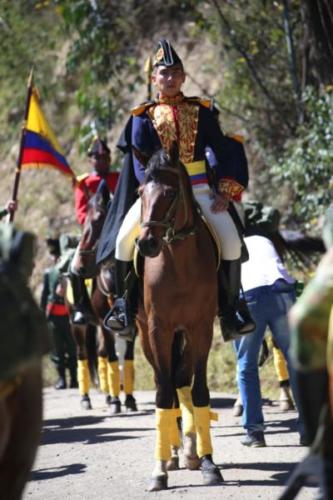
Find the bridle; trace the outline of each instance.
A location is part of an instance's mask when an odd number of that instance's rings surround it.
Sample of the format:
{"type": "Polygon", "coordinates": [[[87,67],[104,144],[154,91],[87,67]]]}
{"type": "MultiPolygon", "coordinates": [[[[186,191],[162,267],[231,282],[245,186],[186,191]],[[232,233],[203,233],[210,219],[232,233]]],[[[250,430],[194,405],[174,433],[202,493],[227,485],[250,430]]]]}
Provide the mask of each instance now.
{"type": "Polygon", "coordinates": [[[188,221],[189,215],[188,207],[186,201],[184,185],[183,184],[180,171],[170,167],[163,168],[163,172],[168,172],[178,176],[178,184],[180,188],[168,209],[163,219],[158,221],[154,220],[139,223],[143,229],[144,228],[160,227],[165,228],[165,234],[162,239],[166,245],[170,244],[175,241],[184,239],[195,234],[196,230],[195,224],[189,227],[186,227],[188,221]],[[176,214],[180,203],[182,203],[184,207],[184,221],[183,228],[177,231],[175,229],[176,214]]]}

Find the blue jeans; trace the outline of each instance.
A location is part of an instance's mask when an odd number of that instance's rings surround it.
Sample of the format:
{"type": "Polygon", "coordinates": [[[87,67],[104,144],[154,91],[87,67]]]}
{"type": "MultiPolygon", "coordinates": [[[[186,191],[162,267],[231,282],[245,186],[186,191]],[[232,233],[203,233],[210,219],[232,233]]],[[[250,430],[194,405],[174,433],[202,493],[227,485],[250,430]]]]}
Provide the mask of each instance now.
{"type": "Polygon", "coordinates": [[[289,358],[290,334],[287,315],[289,310],[295,301],[295,288],[293,284],[289,284],[283,280],[278,280],[273,285],[260,287],[245,292],[245,297],[251,314],[256,324],[255,331],[234,342],[234,346],[237,356],[238,386],[244,409],[242,420],[243,426],[249,433],[264,430],[264,421],[262,409],[262,402],[258,369],[258,358],[260,349],[267,327],[269,327],[278,346],[283,353],[287,363],[292,391],[295,398],[295,374],[289,358]]]}

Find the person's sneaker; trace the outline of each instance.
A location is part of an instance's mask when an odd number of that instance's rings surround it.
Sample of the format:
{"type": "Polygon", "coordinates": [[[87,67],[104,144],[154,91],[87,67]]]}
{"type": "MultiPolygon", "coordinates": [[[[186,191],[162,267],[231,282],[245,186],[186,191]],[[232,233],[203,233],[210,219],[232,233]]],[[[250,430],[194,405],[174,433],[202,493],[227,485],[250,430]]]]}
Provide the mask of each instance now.
{"type": "Polygon", "coordinates": [[[261,431],[254,431],[256,432],[247,433],[241,440],[241,444],[245,446],[252,447],[266,447],[266,441],[265,443],[264,433],[261,431]]]}

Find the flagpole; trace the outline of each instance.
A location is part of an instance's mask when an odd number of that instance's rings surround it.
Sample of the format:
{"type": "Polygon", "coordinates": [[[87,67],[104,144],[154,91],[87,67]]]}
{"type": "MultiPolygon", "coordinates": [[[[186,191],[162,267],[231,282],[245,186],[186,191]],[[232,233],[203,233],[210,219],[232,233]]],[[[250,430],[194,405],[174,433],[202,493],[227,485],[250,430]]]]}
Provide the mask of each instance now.
{"type": "Polygon", "coordinates": [[[146,61],[144,67],[144,71],[146,74],[147,94],[147,100],[150,101],[151,99],[151,85],[152,65],[152,60],[151,56],[149,56],[146,61]]]}
{"type": "MultiPolygon", "coordinates": [[[[19,186],[21,170],[21,166],[23,151],[24,141],[26,133],[26,126],[33,87],[33,69],[32,67],[29,77],[27,85],[27,92],[25,106],[24,117],[22,127],[20,142],[19,152],[17,160],[13,190],[12,199],[13,201],[17,201],[17,198],[19,186]]],[[[14,211],[12,211],[9,216],[8,222],[13,222],[14,218],[14,211]]]]}

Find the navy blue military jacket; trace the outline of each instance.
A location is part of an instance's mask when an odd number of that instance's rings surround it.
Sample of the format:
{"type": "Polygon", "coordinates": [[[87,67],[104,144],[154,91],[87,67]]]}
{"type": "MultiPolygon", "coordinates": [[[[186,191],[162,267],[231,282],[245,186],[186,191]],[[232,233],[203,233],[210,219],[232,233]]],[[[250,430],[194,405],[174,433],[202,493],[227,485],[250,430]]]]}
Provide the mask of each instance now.
{"type": "MultiPolygon", "coordinates": [[[[233,184],[233,188],[240,193],[248,186],[248,167],[243,145],[238,141],[224,135],[221,130],[213,112],[209,109],[210,101],[204,101],[198,98],[187,98],[181,95],[173,99],[165,99],[145,104],[133,110],[133,117],[131,141],[133,146],[146,156],[150,156],[160,148],[169,149],[173,141],[177,141],[180,153],[180,159],[185,165],[205,160],[205,152],[208,147],[213,151],[217,160],[212,167],[215,171],[216,184],[223,191],[229,191],[222,186],[229,186],[233,184]]],[[[132,157],[136,178],[140,184],[143,180],[145,168],[136,157],[132,157]]]]}

